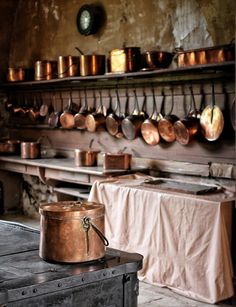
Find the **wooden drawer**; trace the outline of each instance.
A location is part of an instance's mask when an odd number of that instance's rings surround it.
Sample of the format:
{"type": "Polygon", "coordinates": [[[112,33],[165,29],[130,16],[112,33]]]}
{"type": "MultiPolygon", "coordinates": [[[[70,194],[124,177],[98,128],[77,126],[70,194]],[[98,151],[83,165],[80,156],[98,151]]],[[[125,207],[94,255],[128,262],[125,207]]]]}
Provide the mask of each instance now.
{"type": "Polygon", "coordinates": [[[63,171],[51,169],[46,169],[45,172],[45,178],[49,179],[55,179],[60,181],[75,182],[75,183],[77,182],[88,183],[89,181],[89,175],[85,174],[71,172],[67,171],[63,171]]]}
{"type": "Polygon", "coordinates": [[[1,162],[0,165],[0,169],[5,170],[21,173],[26,173],[26,166],[23,164],[16,163],[12,162],[1,162]]]}

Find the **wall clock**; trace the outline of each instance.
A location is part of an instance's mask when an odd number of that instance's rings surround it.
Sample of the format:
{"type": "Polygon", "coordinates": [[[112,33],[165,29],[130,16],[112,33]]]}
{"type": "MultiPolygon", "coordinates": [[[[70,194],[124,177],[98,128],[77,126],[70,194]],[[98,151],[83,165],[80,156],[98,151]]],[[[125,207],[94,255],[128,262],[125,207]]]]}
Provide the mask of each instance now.
{"type": "Polygon", "coordinates": [[[91,4],[91,5],[86,4],[81,7],[77,15],[77,27],[79,31],[82,35],[91,35],[96,33],[100,29],[104,22],[105,18],[105,14],[103,8],[100,6],[91,4]]]}

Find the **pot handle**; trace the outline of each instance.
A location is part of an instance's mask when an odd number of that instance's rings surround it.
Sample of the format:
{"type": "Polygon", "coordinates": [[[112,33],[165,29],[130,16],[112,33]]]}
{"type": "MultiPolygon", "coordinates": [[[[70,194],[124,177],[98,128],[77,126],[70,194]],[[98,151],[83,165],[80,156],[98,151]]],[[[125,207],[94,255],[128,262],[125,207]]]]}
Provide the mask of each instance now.
{"type": "Polygon", "coordinates": [[[90,226],[92,227],[99,237],[105,246],[108,246],[109,244],[108,240],[107,239],[99,229],[92,223],[90,218],[86,216],[85,216],[82,221],[82,223],[83,227],[87,234],[90,227],[90,226]]]}

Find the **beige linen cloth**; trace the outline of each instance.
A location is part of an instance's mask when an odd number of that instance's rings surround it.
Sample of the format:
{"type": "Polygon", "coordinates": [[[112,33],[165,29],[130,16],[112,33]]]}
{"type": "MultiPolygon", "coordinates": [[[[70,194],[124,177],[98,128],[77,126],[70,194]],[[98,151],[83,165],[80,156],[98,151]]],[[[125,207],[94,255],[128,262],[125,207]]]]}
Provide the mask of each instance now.
{"type": "Polygon", "coordinates": [[[181,294],[194,299],[210,303],[214,303],[233,296],[231,245],[231,232],[233,197],[221,192],[207,196],[199,196],[182,193],[166,192],[151,188],[140,187],[140,183],[148,176],[129,175],[102,181],[98,181],[93,184],[88,200],[105,204],[105,234],[111,247],[129,252],[139,253],[143,255],[143,268],[139,273],[140,280],[163,287],[167,287],[181,294]]]}

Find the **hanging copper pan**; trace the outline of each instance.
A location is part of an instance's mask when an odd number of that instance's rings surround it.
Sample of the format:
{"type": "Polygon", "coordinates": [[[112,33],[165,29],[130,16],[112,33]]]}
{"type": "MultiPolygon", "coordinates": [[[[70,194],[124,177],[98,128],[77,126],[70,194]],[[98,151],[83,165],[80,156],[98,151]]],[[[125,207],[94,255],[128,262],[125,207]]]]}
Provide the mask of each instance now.
{"type": "Polygon", "coordinates": [[[223,130],[224,126],[224,118],[223,114],[221,110],[215,103],[215,96],[214,83],[212,83],[212,105],[210,106],[211,105],[206,106],[204,110],[202,112],[200,119],[200,123],[203,135],[209,141],[213,141],[217,140],[220,136],[223,130]]]}
{"type": "Polygon", "coordinates": [[[174,100],[173,89],[172,91],[171,98],[172,96],[171,105],[171,109],[169,113],[159,120],[158,125],[158,130],[160,135],[162,139],[169,143],[174,142],[176,138],[174,130],[174,124],[178,119],[178,117],[173,114],[171,114],[174,106],[174,100]]]}
{"type": "MultiPolygon", "coordinates": [[[[162,118],[161,111],[158,114],[156,101],[154,88],[152,88],[153,102],[153,111],[149,118],[144,121],[141,126],[141,133],[144,140],[147,144],[152,145],[157,145],[160,141],[160,135],[158,129],[158,121],[162,118]]],[[[163,97],[161,110],[165,99],[164,92],[162,92],[163,97]]]]}
{"type": "Polygon", "coordinates": [[[102,94],[100,90],[99,93],[100,97],[99,101],[99,105],[96,111],[93,113],[87,115],[85,121],[86,126],[88,131],[91,132],[95,132],[99,127],[101,128],[104,124],[105,126],[105,121],[106,119],[104,113],[105,115],[105,107],[103,106],[102,99],[102,94]]]}
{"type": "Polygon", "coordinates": [[[82,105],[79,111],[79,112],[76,113],[74,117],[75,127],[80,130],[85,130],[86,128],[86,119],[87,115],[93,112],[93,108],[92,108],[88,106],[87,95],[87,91],[85,88],[84,95],[84,105],[82,105]]]}
{"type": "Polygon", "coordinates": [[[75,123],[74,120],[74,115],[78,109],[78,106],[72,102],[72,94],[70,91],[70,95],[67,108],[64,111],[60,116],[60,122],[62,127],[67,129],[71,129],[74,128],[75,123]]]}
{"type": "MultiPolygon", "coordinates": [[[[124,117],[121,113],[121,108],[119,94],[117,88],[116,90],[116,99],[117,97],[116,103],[116,107],[113,113],[110,113],[106,118],[106,128],[110,135],[114,136],[118,138],[121,138],[123,135],[121,127],[121,123],[124,118],[124,117]]],[[[110,94],[110,96],[110,101],[112,98],[110,94]]]]}
{"type": "Polygon", "coordinates": [[[186,145],[190,143],[194,138],[197,134],[199,130],[199,123],[198,112],[197,112],[195,99],[193,93],[192,87],[190,87],[191,99],[191,105],[190,110],[185,118],[181,120],[176,121],[174,124],[174,129],[176,137],[176,140],[182,145],[186,145]],[[192,105],[193,106],[193,110],[191,110],[192,105]]]}
{"type": "Polygon", "coordinates": [[[133,113],[123,119],[121,125],[123,134],[127,139],[132,140],[139,136],[140,134],[141,126],[143,122],[145,119],[145,111],[144,113],[145,99],[147,97],[144,97],[144,100],[142,109],[140,112],[136,90],[134,90],[134,95],[135,103],[133,113]]]}

